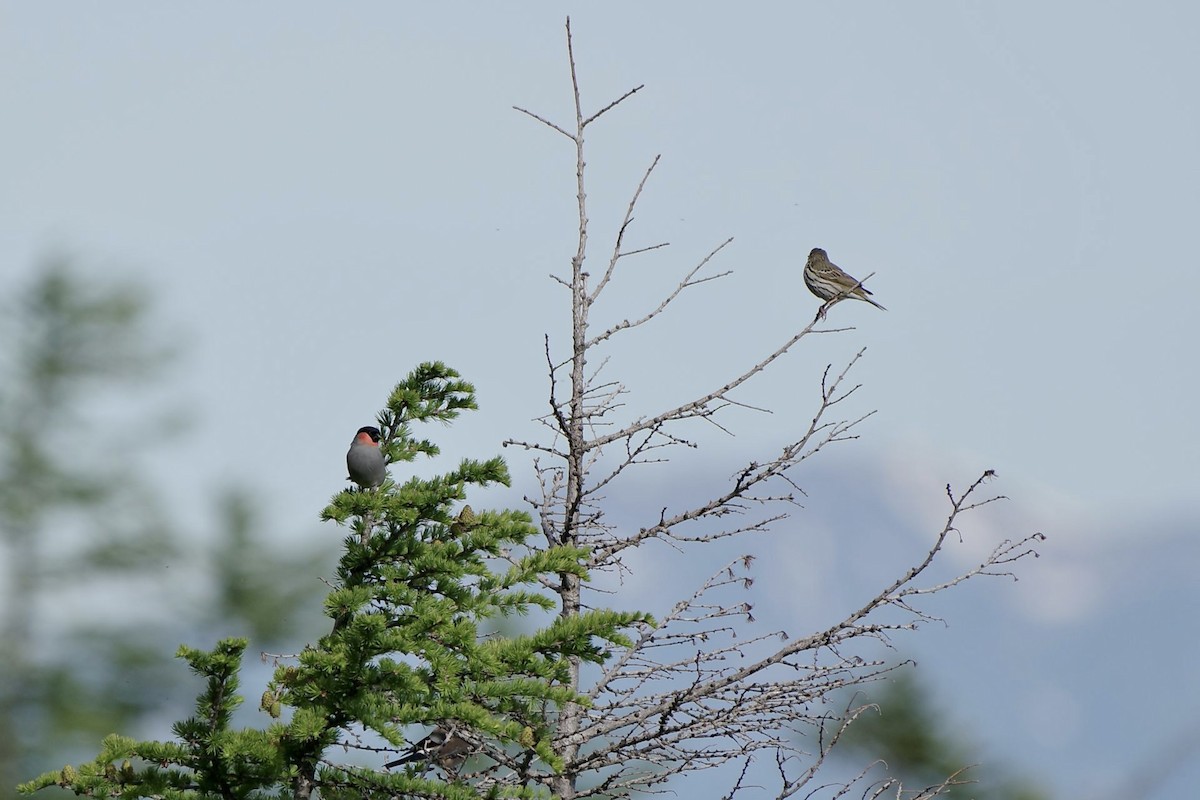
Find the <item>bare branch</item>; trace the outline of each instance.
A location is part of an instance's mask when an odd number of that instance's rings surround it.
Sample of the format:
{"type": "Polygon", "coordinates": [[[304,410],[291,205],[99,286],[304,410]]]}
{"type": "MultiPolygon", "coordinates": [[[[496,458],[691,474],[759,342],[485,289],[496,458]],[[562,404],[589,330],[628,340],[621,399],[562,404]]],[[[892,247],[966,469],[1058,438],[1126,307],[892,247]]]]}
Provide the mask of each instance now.
{"type": "MultiPolygon", "coordinates": [[[[951,510],[927,553],[905,575],[835,625],[815,634],[789,641],[750,663],[730,667],[731,656],[743,661],[755,647],[783,633],[763,635],[747,641],[737,641],[736,628],[722,621],[750,613],[748,604],[707,600],[711,593],[746,584],[733,563],[722,569],[664,616],[656,628],[645,627],[635,643],[611,662],[589,692],[593,703],[587,722],[576,734],[588,741],[604,740],[581,764],[590,768],[621,765],[633,759],[671,764],[670,774],[712,767],[763,750],[793,750],[795,745],[768,733],[798,725],[817,726],[821,721],[808,710],[822,697],[884,675],[895,666],[841,654],[841,645],[866,636],[886,642],[889,631],[910,630],[926,616],[915,610],[910,621],[865,621],[874,612],[888,605],[910,609],[902,598],[936,589],[915,587],[911,582],[925,571],[946,543],[946,533],[966,510],[985,504],[967,502],[983,481],[982,477],[960,496],[951,495],[951,510]],[[702,750],[691,749],[688,742],[705,742],[702,750]],[[781,667],[795,673],[793,678],[777,673],[781,667]],[[665,659],[660,655],[674,651],[680,656],[665,659]],[[697,651],[694,642],[707,643],[697,651]],[[727,744],[713,745],[715,737],[727,744]]],[[[1017,543],[1005,543],[982,565],[944,587],[975,574],[990,574],[996,564],[1034,552],[1030,544],[1043,538],[1037,533],[1017,543]]],[[[799,783],[786,783],[780,797],[791,796],[811,775],[799,783]]],[[[930,798],[958,779],[952,775],[949,782],[922,791],[930,798]]]]}
{"type": "Polygon", "coordinates": [[[588,443],[589,449],[599,448],[628,435],[671,421],[710,415],[710,404],[719,399],[723,399],[727,394],[740,386],[765,369],[787,352],[798,342],[812,331],[814,320],[786,341],[783,345],[749,369],[729,381],[719,388],[705,395],[649,418],[638,420],[625,429],[595,439],[588,443]]]}
{"type": "MultiPolygon", "coordinates": [[[[957,775],[913,793],[893,778],[873,779],[874,764],[845,783],[816,785],[828,755],[864,708],[828,711],[831,696],[884,676],[898,665],[862,653],[935,617],[921,608],[921,599],[979,576],[1012,576],[1012,564],[1036,553],[1041,533],[997,544],[980,564],[934,582],[928,575],[967,513],[979,511],[1002,497],[980,497],[989,470],[959,495],[947,487],[949,507],[943,526],[909,567],[827,628],[796,637],[781,630],[747,634],[753,620],[751,557],[731,561],[660,615],[657,624],[636,627],[632,642],[584,677],[579,660],[572,661],[569,687],[586,695],[589,705],[567,704],[557,711],[553,748],[565,766],[559,774],[541,774],[499,752],[493,756],[528,782],[541,783],[559,798],[663,792],[673,776],[725,766],[732,768],[727,799],[762,791],[750,783],[754,763],[773,765],[776,797],[932,798],[960,781],[957,775]],[[584,789],[575,781],[585,773],[595,777],[584,789]]],[[[814,318],[753,365],[738,371],[718,387],[671,408],[625,421],[630,396],[623,381],[609,378],[612,367],[600,348],[619,332],[642,327],[669,308],[684,290],[731,273],[701,274],[732,239],[725,240],[702,258],[653,309],[589,335],[592,308],[615,278],[622,258],[666,247],[664,243],[629,249],[626,243],[638,204],[661,158],[655,155],[631,194],[602,273],[591,286],[585,266],[589,242],[584,129],[642,88],[637,86],[590,115],[584,114],[569,19],[567,49],[575,116],[573,133],[525,110],[517,109],[570,138],[575,148],[578,235],[569,278],[552,276],[571,290],[572,322],[569,352],[556,362],[545,339],[550,409],[537,420],[549,430],[548,441],[505,441],[540,454],[533,462],[541,496],[526,498],[537,514],[547,543],[587,546],[586,569],[627,576],[626,551],[657,540],[678,551],[742,535],[765,535],[790,515],[803,499],[797,468],[828,446],[857,438],[859,425],[875,412],[841,414],[860,387],[847,380],[864,349],[837,370],[824,368],[809,425],[781,438],[784,444],[764,457],[746,461],[698,500],[673,510],[665,504],[638,528],[627,529],[609,519],[607,493],[619,491],[634,467],[664,462],[679,449],[700,446],[680,425],[700,419],[729,434],[725,409],[769,410],[735,399],[738,388],[775,364],[807,335],[839,333],[850,328],[816,328],[831,307],[863,282],[820,306],[814,318]]],[[[560,615],[568,618],[589,608],[592,588],[570,573],[542,583],[559,598],[560,615]]]]}
{"type": "MultiPolygon", "coordinates": [[[[731,236],[715,248],[694,267],[675,288],[655,309],[633,322],[626,320],[612,327],[586,343],[587,347],[591,348],[606,340],[619,331],[640,326],[662,313],[671,302],[684,290],[692,286],[732,274],[728,271],[704,278],[693,280],[694,276],[718,253],[733,241],[731,236]]],[[[614,256],[609,269],[605,277],[606,281],[621,254],[614,252],[614,256]]]]}
{"type": "Polygon", "coordinates": [[[535,113],[524,108],[513,105],[513,109],[530,117],[574,141],[576,137],[558,125],[535,113]]]}
{"type": "Polygon", "coordinates": [[[589,125],[605,113],[610,110],[623,101],[637,92],[644,88],[644,84],[634,87],[621,96],[596,112],[582,122],[583,127],[589,125]]]}
{"type": "MultiPolygon", "coordinates": [[[[593,566],[602,566],[622,550],[639,545],[648,539],[666,536],[679,541],[681,537],[676,530],[683,525],[697,520],[740,512],[747,501],[762,503],[767,499],[794,502],[792,495],[755,499],[751,497],[750,491],[776,478],[786,478],[786,471],[815,454],[829,444],[847,439],[850,431],[870,415],[865,415],[849,422],[823,423],[826,411],[854,391],[839,393],[841,385],[850,370],[865,353],[861,349],[830,384],[822,381],[821,403],[806,432],[800,439],[784,447],[778,456],[764,463],[752,462],[735,474],[731,484],[724,492],[700,505],[668,517],[662,515],[656,524],[644,527],[636,533],[595,547],[592,560],[593,566]]],[[[744,532],[745,528],[725,533],[691,538],[692,541],[709,541],[744,532]]],[[[762,526],[754,526],[754,530],[762,530],[762,526]]]]}
{"type": "Polygon", "coordinates": [[[618,232],[608,267],[588,301],[594,303],[597,297],[610,280],[618,260],[621,256],[621,248],[626,230],[633,221],[633,213],[637,203],[651,174],[661,159],[661,155],[656,155],[640,181],[627,207],[624,218],[618,232]]]}

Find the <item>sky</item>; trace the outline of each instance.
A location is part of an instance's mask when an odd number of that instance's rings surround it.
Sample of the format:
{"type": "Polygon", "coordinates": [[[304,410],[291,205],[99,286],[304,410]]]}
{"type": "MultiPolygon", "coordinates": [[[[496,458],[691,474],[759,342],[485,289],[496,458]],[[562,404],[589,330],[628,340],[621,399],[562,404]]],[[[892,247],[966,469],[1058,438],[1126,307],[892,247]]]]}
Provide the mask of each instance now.
{"type": "MultiPolygon", "coordinates": [[[[574,154],[567,140],[512,109],[517,105],[567,125],[572,117],[562,23],[571,12],[584,106],[595,110],[636,85],[644,88],[589,130],[588,149],[592,271],[602,266],[632,190],[660,154],[629,235],[633,244],[671,246],[628,263],[595,313],[598,326],[642,313],[712,248],[733,237],[709,270],[733,274],[689,290],[665,317],[613,346],[611,372],[629,385],[634,409],[657,410],[719,385],[784,342],[817,308],[800,279],[805,254],[815,245],[870,286],[887,311],[845,302],[832,317],[845,332],[809,339],[739,398],[776,413],[737,415],[737,438],[714,437],[697,470],[763,447],[811,416],[821,369],[864,349],[853,411],[878,410],[829,470],[870,476],[870,489],[919,526],[936,521],[942,488],[995,468],[1012,503],[1001,537],[1041,530],[1051,536],[1025,581],[984,595],[991,605],[952,629],[995,624],[1009,653],[1023,639],[1120,648],[1106,620],[1162,632],[1141,646],[1177,655],[1194,630],[1195,541],[1200,509],[1200,425],[1193,410],[1200,374],[1189,348],[1200,339],[1193,227],[1200,216],[1200,55],[1194,45],[1200,10],[1188,3],[759,4],[749,8],[689,3],[521,4],[90,4],[0,2],[0,288],[16,285],[48,253],[71,253],[85,272],[136,277],[152,285],[164,329],[187,353],[171,388],[197,416],[199,432],[170,453],[165,488],[198,515],[221,480],[257,486],[278,530],[314,535],[316,514],[345,478],[341,456],[356,427],[370,422],[390,387],[420,360],[445,360],[478,386],[481,411],[438,433],[447,458],[493,455],[505,438],[530,438],[547,404],[542,336],[565,342],[569,298],[547,275],[564,273],[575,247],[574,154]]],[[[1034,759],[1012,744],[1040,725],[1034,713],[987,728],[994,703],[961,701],[981,734],[1014,760],[1034,759]]],[[[1172,723],[1145,697],[1116,728],[1142,744],[1169,738],[1172,723]]],[[[1087,708],[1050,749],[1087,773],[1087,708]]],[[[1115,733],[1108,738],[1132,765],[1145,755],[1115,733]]],[[[1048,757],[1044,777],[1062,791],[1072,782],[1048,757]]],[[[1183,712],[1200,708],[1195,685],[1172,702],[1183,712]]],[[[936,666],[962,697],[984,693],[936,666]]],[[[520,495],[529,468],[510,448],[520,495]]],[[[1061,697],[1069,675],[1034,697],[1061,697]]]]}

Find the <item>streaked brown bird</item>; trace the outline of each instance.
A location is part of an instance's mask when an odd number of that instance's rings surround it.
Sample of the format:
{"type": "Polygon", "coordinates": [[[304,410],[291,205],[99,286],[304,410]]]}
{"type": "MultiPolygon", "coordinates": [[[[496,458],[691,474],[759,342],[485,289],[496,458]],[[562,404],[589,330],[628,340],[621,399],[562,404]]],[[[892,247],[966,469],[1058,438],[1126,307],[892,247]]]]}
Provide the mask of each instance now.
{"type": "Polygon", "coordinates": [[[830,261],[825,250],[818,248],[813,248],[809,255],[803,271],[803,278],[810,291],[828,305],[848,297],[867,302],[881,309],[886,310],[882,305],[870,298],[871,292],[859,284],[857,280],[846,273],[830,261]]]}

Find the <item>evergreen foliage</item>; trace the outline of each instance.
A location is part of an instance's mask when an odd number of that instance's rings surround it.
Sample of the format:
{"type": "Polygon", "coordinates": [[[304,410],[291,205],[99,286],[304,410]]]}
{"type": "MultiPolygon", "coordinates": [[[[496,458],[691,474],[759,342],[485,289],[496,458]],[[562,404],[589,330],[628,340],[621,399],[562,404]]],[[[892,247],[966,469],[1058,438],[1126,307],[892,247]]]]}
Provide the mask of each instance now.
{"type": "Polygon", "coordinates": [[[176,507],[167,501],[148,458],[175,450],[186,416],[177,397],[157,391],[177,360],[176,336],[164,323],[141,282],[81,265],[75,258],[44,257],[16,281],[0,284],[0,592],[0,786],[9,791],[18,781],[88,753],[106,733],[139,729],[167,708],[183,708],[195,687],[171,657],[185,630],[189,640],[246,635],[261,649],[296,641],[299,629],[320,630],[317,574],[327,570],[337,543],[309,538],[284,552],[269,542],[251,484],[223,491],[217,502],[215,529],[175,519],[176,507]]]}
{"type": "Polygon", "coordinates": [[[10,789],[18,780],[46,767],[45,753],[70,751],[114,729],[135,723],[169,689],[170,649],[161,647],[154,618],[94,604],[81,609],[76,598],[95,597],[116,585],[153,585],[178,549],[165,508],[142,470],[143,457],[168,439],[172,428],[158,403],[141,403],[170,362],[171,350],[160,343],[171,338],[156,325],[148,294],[135,283],[115,278],[87,278],[65,257],[45,258],[19,280],[0,284],[0,728],[0,787],[10,789]]]}
{"type": "MultiPolygon", "coordinates": [[[[157,742],[109,736],[95,761],[43,775],[19,788],[26,793],[57,784],[87,796],[192,798],[309,797],[315,789],[324,797],[545,797],[529,780],[514,780],[514,764],[528,777],[531,771],[552,772],[562,766],[550,747],[556,711],[565,704],[588,702],[570,686],[571,662],[603,663],[612,648],[630,645],[623,631],[650,618],[642,613],[592,610],[567,618],[557,617],[530,635],[483,635],[480,624],[497,617],[553,610],[556,604],[536,587],[570,575],[586,581],[583,548],[563,546],[531,552],[523,545],[537,530],[526,513],[508,510],[475,512],[463,503],[469,488],[510,483],[505,462],[495,458],[483,461],[465,460],[445,475],[386,482],[376,490],[346,489],[334,497],[321,516],[350,529],[324,609],[332,621],[330,632],[278,666],[259,703],[268,720],[262,728],[233,729],[230,715],[244,701],[238,686],[246,640],[226,639],[209,652],[183,647],[178,653],[206,683],[193,716],[174,725],[175,741],[157,742]],[[467,774],[437,773],[418,763],[392,773],[336,761],[334,745],[382,755],[409,745],[408,726],[452,725],[480,742],[467,774]]],[[[473,387],[442,363],[425,363],[395,387],[379,420],[385,454],[393,465],[439,454],[432,441],[412,437],[413,423],[453,421],[461,411],[476,408],[473,387]]]]}

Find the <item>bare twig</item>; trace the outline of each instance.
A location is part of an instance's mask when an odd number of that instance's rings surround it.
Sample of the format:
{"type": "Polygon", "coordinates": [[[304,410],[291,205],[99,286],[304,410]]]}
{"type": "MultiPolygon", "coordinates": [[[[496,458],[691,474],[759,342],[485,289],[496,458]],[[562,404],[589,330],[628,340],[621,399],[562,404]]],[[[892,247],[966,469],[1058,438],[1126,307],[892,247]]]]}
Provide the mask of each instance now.
{"type": "MultiPolygon", "coordinates": [[[[753,621],[751,560],[748,556],[726,564],[661,615],[656,625],[645,625],[582,685],[581,663],[573,660],[569,685],[589,698],[588,706],[568,704],[558,710],[554,748],[564,767],[554,774],[495,752],[496,762],[512,769],[523,785],[539,782],[560,798],[660,792],[674,775],[730,766],[729,798],[751,793],[751,765],[757,761],[774,765],[777,797],[933,797],[959,782],[958,774],[911,794],[894,779],[871,780],[872,765],[844,784],[816,784],[822,764],[863,708],[833,716],[825,707],[832,695],[884,676],[897,666],[864,654],[868,643],[883,643],[933,617],[919,606],[923,596],[947,590],[977,576],[1011,576],[1011,564],[1035,553],[1040,534],[998,544],[981,563],[948,579],[930,581],[929,573],[964,518],[1001,498],[979,496],[989,470],[959,495],[947,488],[949,507],[944,524],[909,568],[825,629],[797,637],[780,630],[746,636],[746,624],[753,621]],[[586,773],[593,777],[584,789],[576,778],[586,773]]],[[[796,477],[799,466],[825,448],[857,437],[858,428],[873,412],[843,414],[844,402],[860,388],[847,381],[863,350],[839,368],[825,367],[809,425],[783,437],[784,444],[765,458],[746,461],[701,501],[676,509],[663,508],[633,530],[615,524],[606,514],[608,492],[618,492],[634,468],[665,461],[678,449],[700,446],[681,426],[700,419],[728,433],[726,408],[769,411],[733,397],[738,389],[773,365],[810,333],[834,333],[848,329],[816,329],[830,307],[853,289],[822,305],[815,317],[751,366],[738,370],[715,388],[665,410],[621,421],[630,397],[624,382],[599,377],[611,367],[606,348],[616,334],[643,326],[667,310],[685,290],[731,273],[701,274],[732,240],[725,239],[697,263],[650,310],[590,335],[591,315],[626,257],[662,249],[666,243],[628,249],[626,242],[637,207],[661,158],[656,155],[631,193],[602,273],[592,285],[585,269],[589,240],[584,129],[641,89],[639,85],[591,114],[584,112],[569,19],[567,49],[575,120],[562,126],[523,108],[517,110],[569,138],[575,149],[577,240],[569,277],[551,276],[572,293],[572,324],[569,351],[557,361],[545,340],[549,411],[538,419],[548,430],[548,441],[510,440],[506,443],[539,453],[533,464],[541,496],[526,497],[538,516],[547,545],[587,545],[586,569],[628,574],[622,555],[654,540],[680,550],[748,534],[762,536],[788,517],[804,494],[796,477]]],[[[589,608],[584,586],[574,574],[542,583],[558,596],[561,617],[571,617],[589,608]]]]}

